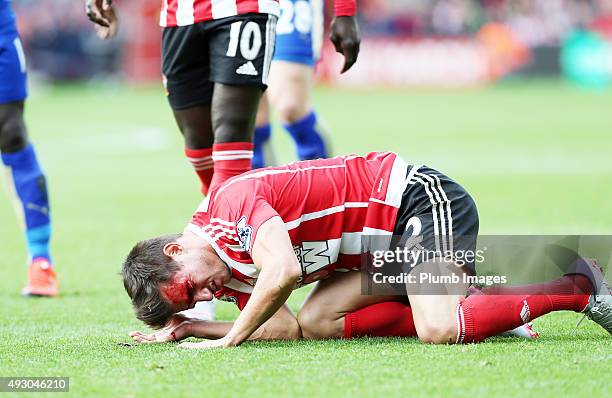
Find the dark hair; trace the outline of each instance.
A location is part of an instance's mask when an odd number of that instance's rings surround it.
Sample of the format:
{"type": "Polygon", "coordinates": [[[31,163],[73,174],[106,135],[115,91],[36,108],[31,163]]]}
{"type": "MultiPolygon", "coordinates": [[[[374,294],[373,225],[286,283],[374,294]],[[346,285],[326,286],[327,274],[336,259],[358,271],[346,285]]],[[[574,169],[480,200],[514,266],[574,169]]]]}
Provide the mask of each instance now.
{"type": "Polygon", "coordinates": [[[138,242],[132,249],[124,262],[121,273],[125,289],[132,301],[133,307],[137,318],[152,327],[157,329],[164,326],[174,313],[171,303],[160,293],[160,286],[170,281],[180,267],[176,262],[163,253],[163,249],[166,244],[176,241],[181,235],[177,234],[161,236],[138,242]]]}

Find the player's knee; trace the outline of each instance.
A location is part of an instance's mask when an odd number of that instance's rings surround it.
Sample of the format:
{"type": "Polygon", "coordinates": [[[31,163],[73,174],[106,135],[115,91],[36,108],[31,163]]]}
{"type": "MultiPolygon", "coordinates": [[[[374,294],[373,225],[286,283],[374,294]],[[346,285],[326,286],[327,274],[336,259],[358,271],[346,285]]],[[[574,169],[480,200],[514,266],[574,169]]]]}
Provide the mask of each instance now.
{"type": "Polygon", "coordinates": [[[242,114],[229,110],[226,111],[215,115],[214,114],[213,119],[215,142],[236,142],[251,141],[251,130],[253,129],[255,118],[255,114],[242,114]]]}
{"type": "Polygon", "coordinates": [[[288,124],[294,123],[304,118],[309,113],[309,109],[308,105],[303,103],[296,98],[288,98],[278,105],[277,110],[280,119],[283,123],[288,124]]]}
{"type": "Polygon", "coordinates": [[[303,338],[308,339],[320,339],[340,337],[339,332],[336,330],[335,323],[326,313],[315,308],[304,307],[299,313],[297,317],[303,338]]]}
{"type": "Polygon", "coordinates": [[[184,137],[187,148],[194,149],[200,149],[212,147],[214,140],[211,119],[211,111],[209,106],[202,105],[200,106],[194,106],[186,109],[178,110],[174,110],[175,119],[181,132],[184,137]]]}
{"type": "Polygon", "coordinates": [[[427,320],[420,325],[416,325],[417,333],[422,342],[430,344],[450,344],[456,342],[457,332],[457,327],[456,322],[435,322],[427,320]]]}
{"type": "Polygon", "coordinates": [[[25,126],[21,114],[18,113],[14,114],[7,114],[0,123],[0,150],[4,153],[10,153],[17,152],[23,149],[28,145],[28,141],[25,126]]]}
{"type": "Polygon", "coordinates": [[[306,306],[301,309],[297,315],[297,319],[301,329],[304,338],[311,338],[314,331],[313,325],[314,325],[316,316],[312,310],[311,312],[310,307],[306,306]]]}
{"type": "Polygon", "coordinates": [[[260,97],[262,93],[260,87],[256,86],[229,86],[221,84],[216,84],[213,98],[211,114],[212,118],[212,124],[215,137],[215,142],[219,143],[226,142],[234,142],[251,141],[260,97]]]}
{"type": "Polygon", "coordinates": [[[209,130],[204,128],[200,128],[196,126],[188,125],[182,125],[181,128],[181,132],[184,136],[185,144],[187,148],[208,148],[212,146],[213,140],[212,134],[209,130]]]}

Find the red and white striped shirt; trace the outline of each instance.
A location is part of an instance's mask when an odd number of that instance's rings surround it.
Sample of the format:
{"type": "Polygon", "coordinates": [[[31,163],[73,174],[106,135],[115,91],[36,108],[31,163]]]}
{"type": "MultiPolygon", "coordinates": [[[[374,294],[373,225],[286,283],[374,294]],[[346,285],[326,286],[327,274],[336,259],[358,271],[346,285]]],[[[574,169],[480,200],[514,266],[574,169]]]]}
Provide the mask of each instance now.
{"type": "Polygon", "coordinates": [[[302,267],[302,278],[298,287],[328,277],[332,272],[359,269],[361,265],[361,254],[367,252],[362,241],[362,236],[382,235],[391,237],[403,193],[407,185],[409,165],[393,152],[369,153],[366,157],[353,155],[299,162],[280,167],[255,170],[233,178],[212,190],[197,210],[187,228],[210,243],[216,252],[232,271],[231,281],[216,292],[217,298],[236,302],[241,310],[246,304],[259,274],[253,263],[250,254],[260,226],[272,217],[279,216],[285,223],[296,255],[302,267]]]}
{"type": "MultiPolygon", "coordinates": [[[[255,13],[270,14],[278,16],[280,12],[279,0],[162,0],[162,7],[160,15],[160,25],[163,27],[170,27],[191,25],[195,23],[223,18],[250,13],[255,13]]],[[[356,14],[356,0],[335,0],[335,16],[351,16],[356,14]]]]}

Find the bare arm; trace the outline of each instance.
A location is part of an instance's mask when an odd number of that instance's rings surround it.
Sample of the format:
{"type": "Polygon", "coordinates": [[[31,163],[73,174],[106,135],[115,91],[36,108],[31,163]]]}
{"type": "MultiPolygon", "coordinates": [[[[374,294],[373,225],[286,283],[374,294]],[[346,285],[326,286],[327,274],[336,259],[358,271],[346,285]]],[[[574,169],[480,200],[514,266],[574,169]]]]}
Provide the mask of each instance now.
{"type": "MultiPolygon", "coordinates": [[[[280,308],[276,313],[254,332],[248,339],[249,341],[270,340],[295,340],[301,338],[301,332],[296,318],[286,305],[280,308]]],[[[219,339],[225,337],[233,327],[234,322],[211,321],[192,321],[192,337],[211,339],[219,339]]]]}
{"type": "Polygon", "coordinates": [[[260,226],[255,242],[253,244],[252,255],[253,261],[260,270],[259,276],[249,301],[235,322],[232,328],[226,337],[225,346],[235,346],[240,344],[244,341],[276,312],[286,301],[302,273],[296,257],[287,231],[284,223],[280,217],[273,217],[260,226]]]}
{"type": "MultiPolygon", "coordinates": [[[[181,315],[175,315],[166,327],[154,333],[146,334],[136,331],[129,334],[136,343],[162,343],[178,341],[191,337],[195,337],[209,339],[220,339],[226,336],[233,326],[234,322],[228,321],[206,321],[187,318],[181,315]]],[[[253,341],[268,340],[296,340],[301,338],[301,331],[295,316],[287,306],[283,306],[266,322],[260,327],[250,336],[249,340],[253,341]]]]}

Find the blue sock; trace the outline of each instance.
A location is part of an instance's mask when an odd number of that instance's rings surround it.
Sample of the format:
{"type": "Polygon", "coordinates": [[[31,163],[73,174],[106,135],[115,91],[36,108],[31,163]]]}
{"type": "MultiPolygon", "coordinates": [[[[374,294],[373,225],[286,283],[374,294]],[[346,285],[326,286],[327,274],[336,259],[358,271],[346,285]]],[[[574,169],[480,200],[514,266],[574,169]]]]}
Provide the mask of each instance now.
{"type": "Polygon", "coordinates": [[[255,169],[265,167],[264,144],[270,139],[271,135],[271,124],[267,124],[262,126],[255,128],[254,137],[254,143],[252,164],[252,168],[255,169]]]}
{"type": "Polygon", "coordinates": [[[312,111],[306,117],[294,123],[288,125],[284,125],[285,129],[290,133],[296,143],[298,156],[299,160],[308,160],[327,157],[327,151],[322,137],[319,131],[320,127],[318,124],[316,112],[312,111]]]}
{"type": "Polygon", "coordinates": [[[29,254],[31,259],[42,257],[50,261],[49,243],[51,232],[48,200],[45,177],[38,163],[33,147],[30,145],[21,151],[13,153],[2,153],[1,158],[3,163],[9,167],[16,193],[22,203],[26,228],[25,232],[29,254]]]}

